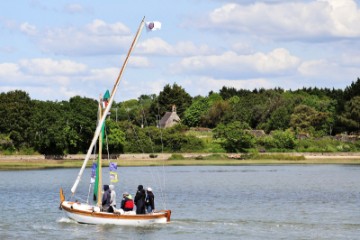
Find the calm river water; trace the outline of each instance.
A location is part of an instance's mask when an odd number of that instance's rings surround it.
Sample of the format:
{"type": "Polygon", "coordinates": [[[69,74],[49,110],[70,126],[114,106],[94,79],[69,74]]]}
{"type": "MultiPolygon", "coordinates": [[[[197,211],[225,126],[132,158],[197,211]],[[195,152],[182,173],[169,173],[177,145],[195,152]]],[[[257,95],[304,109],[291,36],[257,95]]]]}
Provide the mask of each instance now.
{"type": "MultiPolygon", "coordinates": [[[[134,193],[138,184],[153,187],[156,199],[156,208],[161,209],[164,203],[173,212],[171,224],[143,227],[97,226],[78,224],[66,218],[63,212],[58,209],[59,203],[58,189],[64,187],[65,194],[69,195],[70,189],[78,173],[78,169],[39,170],[33,171],[0,171],[0,239],[107,239],[268,239],[360,239],[360,166],[336,165],[282,165],[280,166],[210,166],[188,167],[138,167],[118,169],[120,182],[116,184],[119,203],[121,192],[126,191],[134,193]],[[160,197],[163,191],[166,195],[165,200],[160,197]]],[[[90,171],[86,169],[82,183],[78,190],[79,195],[83,194],[83,200],[87,196],[90,171]]]]}

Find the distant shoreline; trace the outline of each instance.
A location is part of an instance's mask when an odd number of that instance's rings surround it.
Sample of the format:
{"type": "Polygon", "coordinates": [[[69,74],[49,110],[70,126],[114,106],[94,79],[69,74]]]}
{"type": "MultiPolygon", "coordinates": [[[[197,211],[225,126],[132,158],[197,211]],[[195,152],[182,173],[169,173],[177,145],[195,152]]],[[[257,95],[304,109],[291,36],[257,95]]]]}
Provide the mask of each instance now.
{"type": "MultiPolygon", "coordinates": [[[[226,154],[230,157],[227,159],[213,159],[209,160],[200,158],[211,155],[213,153],[180,153],[185,159],[177,160],[169,160],[172,154],[165,153],[163,154],[157,154],[156,158],[151,158],[149,154],[122,154],[116,159],[109,159],[112,161],[117,162],[118,166],[189,166],[212,165],[266,165],[289,164],[360,164],[360,152],[354,152],[346,153],[340,152],[342,153],[265,153],[271,156],[271,154],[290,156],[304,156],[304,158],[299,160],[289,159],[245,159],[237,159],[236,156],[240,156],[242,154],[226,154]]],[[[22,170],[41,169],[64,168],[78,168],[82,165],[85,155],[82,154],[78,155],[68,155],[62,160],[47,159],[42,155],[0,155],[0,170],[22,170]]],[[[105,167],[108,163],[107,158],[104,162],[105,167]]],[[[90,166],[92,162],[92,158],[87,165],[90,166]]]]}

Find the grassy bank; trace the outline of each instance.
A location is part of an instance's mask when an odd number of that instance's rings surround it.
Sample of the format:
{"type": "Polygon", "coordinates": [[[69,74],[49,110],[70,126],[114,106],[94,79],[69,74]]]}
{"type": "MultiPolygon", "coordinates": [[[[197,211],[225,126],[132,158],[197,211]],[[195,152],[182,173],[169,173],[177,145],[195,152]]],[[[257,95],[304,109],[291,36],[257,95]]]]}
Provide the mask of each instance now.
{"type": "MultiPolygon", "coordinates": [[[[111,160],[118,163],[118,166],[183,166],[222,165],[245,165],[298,164],[360,164],[360,155],[322,155],[278,154],[250,154],[246,155],[236,154],[211,154],[203,155],[189,154],[185,155],[179,154],[174,154],[161,158],[139,157],[126,157],[115,160],[111,160]]],[[[0,159],[0,170],[22,170],[41,169],[64,168],[80,168],[84,160],[80,159],[52,160],[38,159],[32,155],[27,158],[16,158],[0,159]]],[[[103,165],[104,167],[108,166],[108,162],[106,159],[103,165]]],[[[93,161],[89,161],[88,166],[89,168],[93,161]]]]}

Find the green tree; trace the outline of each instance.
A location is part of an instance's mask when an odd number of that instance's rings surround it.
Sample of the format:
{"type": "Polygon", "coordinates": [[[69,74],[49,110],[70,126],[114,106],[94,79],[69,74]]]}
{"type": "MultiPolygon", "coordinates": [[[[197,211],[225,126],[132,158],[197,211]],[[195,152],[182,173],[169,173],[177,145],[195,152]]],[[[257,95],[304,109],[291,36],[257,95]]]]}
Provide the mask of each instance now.
{"type": "Polygon", "coordinates": [[[68,107],[66,103],[61,103],[66,106],[69,112],[67,122],[70,128],[73,135],[74,135],[73,140],[78,142],[75,144],[71,144],[69,149],[70,153],[86,152],[88,148],[93,137],[94,132],[97,124],[97,119],[98,103],[96,100],[89,98],[77,96],[70,98],[68,105],[68,107]],[[74,149],[73,146],[77,146],[74,149]]]}
{"type": "Polygon", "coordinates": [[[242,123],[237,121],[228,124],[224,126],[222,124],[218,126],[219,127],[214,130],[214,136],[217,138],[223,139],[222,145],[226,151],[231,152],[242,152],[246,151],[250,148],[254,147],[256,142],[254,137],[250,132],[245,130],[250,129],[249,125],[245,123],[242,123]]]}
{"type": "Polygon", "coordinates": [[[223,123],[225,115],[230,109],[229,103],[226,101],[221,100],[215,102],[210,106],[209,110],[202,115],[201,120],[201,126],[212,128],[216,127],[219,123],[223,123]]]}
{"type": "Polygon", "coordinates": [[[183,123],[187,125],[188,126],[193,127],[200,126],[200,121],[202,116],[208,111],[209,107],[209,102],[208,98],[202,97],[197,97],[199,98],[195,99],[189,108],[187,108],[184,114],[183,123]]]}
{"type": "Polygon", "coordinates": [[[350,86],[346,87],[344,91],[344,95],[345,101],[349,101],[350,100],[354,97],[356,96],[360,96],[360,78],[358,78],[356,82],[352,82],[350,86]]]}
{"type": "Polygon", "coordinates": [[[171,86],[168,83],[160,93],[157,99],[153,104],[151,108],[151,111],[154,116],[158,115],[163,116],[165,112],[171,111],[172,110],[172,106],[175,105],[177,110],[177,113],[181,119],[183,118],[185,110],[191,105],[192,99],[190,95],[180,86],[175,83],[171,86]]]}
{"type": "Polygon", "coordinates": [[[29,136],[27,130],[31,124],[29,120],[32,111],[32,102],[29,96],[26,92],[18,90],[13,91],[9,91],[8,93],[0,93],[0,132],[8,135],[16,148],[18,149],[23,146],[28,147],[30,143],[29,136]]]}
{"type": "Polygon", "coordinates": [[[125,138],[125,134],[121,129],[118,123],[110,120],[107,120],[106,123],[106,129],[108,129],[107,137],[109,149],[109,152],[114,153],[124,153],[125,138]]]}
{"type": "Polygon", "coordinates": [[[360,131],[360,96],[354,96],[350,101],[346,102],[345,107],[345,109],[341,116],[339,117],[339,121],[346,126],[347,126],[348,131],[360,131]]]}
{"type": "Polygon", "coordinates": [[[272,132],[272,134],[271,134],[274,140],[276,147],[280,149],[294,149],[296,146],[296,138],[294,134],[290,130],[282,131],[279,130],[272,132]]]}
{"type": "Polygon", "coordinates": [[[67,120],[65,112],[62,103],[52,102],[48,101],[46,102],[34,100],[33,114],[31,116],[31,125],[28,130],[29,133],[32,137],[32,143],[36,151],[42,154],[49,155],[61,155],[65,154],[68,148],[68,143],[67,132],[69,128],[69,124],[67,120]]]}
{"type": "Polygon", "coordinates": [[[0,134],[0,151],[5,150],[12,152],[16,150],[12,140],[11,140],[9,136],[4,134],[0,134]]]}
{"type": "Polygon", "coordinates": [[[142,121],[141,118],[141,108],[140,108],[138,100],[134,99],[129,99],[131,100],[128,100],[118,104],[118,121],[130,121],[139,126],[140,126],[142,121]]]}
{"type": "Polygon", "coordinates": [[[297,106],[296,106],[292,115],[291,114],[290,126],[295,130],[298,132],[305,132],[310,133],[313,135],[317,135],[316,132],[318,130],[320,135],[325,135],[324,131],[320,131],[325,129],[324,128],[324,124],[325,126],[328,118],[328,113],[315,110],[314,108],[306,105],[301,104],[297,106]]]}
{"type": "Polygon", "coordinates": [[[229,110],[227,110],[224,114],[224,123],[230,123],[236,121],[244,122],[245,123],[250,124],[252,115],[252,106],[249,101],[250,99],[251,98],[234,96],[227,100],[229,106],[229,110]]]}

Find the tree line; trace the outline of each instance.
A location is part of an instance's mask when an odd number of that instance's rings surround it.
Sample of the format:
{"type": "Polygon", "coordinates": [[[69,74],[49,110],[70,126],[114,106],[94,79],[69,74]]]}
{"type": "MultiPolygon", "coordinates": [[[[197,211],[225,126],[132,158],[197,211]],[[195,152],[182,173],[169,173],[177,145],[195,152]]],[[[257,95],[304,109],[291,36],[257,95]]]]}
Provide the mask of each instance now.
{"type": "MultiPolygon", "coordinates": [[[[118,153],[129,152],[142,152],[147,153],[168,152],[203,151],[211,145],[229,152],[245,151],[251,148],[300,150],[300,146],[306,149],[304,142],[297,142],[297,136],[306,136],[308,146],[313,140],[345,133],[350,134],[358,134],[360,130],[360,78],[344,89],[314,88],[305,88],[294,90],[285,90],[281,88],[267,89],[262,88],[251,90],[223,87],[217,92],[210,91],[207,96],[199,96],[191,97],[179,84],[166,85],[158,95],[142,95],[135,99],[113,103],[110,116],[106,119],[106,135],[109,151],[118,153]],[[157,127],[162,116],[171,109],[176,104],[177,113],[181,119],[181,124],[171,128],[161,129],[157,127]],[[191,127],[211,129],[213,135],[209,143],[188,131],[191,127]],[[263,130],[266,136],[257,139],[249,130],[263,130]]],[[[19,90],[0,93],[0,150],[4,153],[19,152],[63,155],[68,154],[85,153],[91,141],[97,122],[98,101],[93,99],[77,96],[71,98],[67,101],[41,101],[31,99],[28,93],[19,90]]]]}

